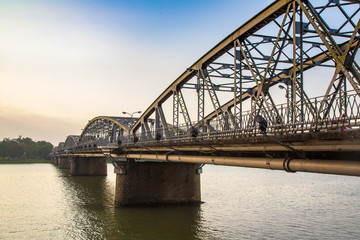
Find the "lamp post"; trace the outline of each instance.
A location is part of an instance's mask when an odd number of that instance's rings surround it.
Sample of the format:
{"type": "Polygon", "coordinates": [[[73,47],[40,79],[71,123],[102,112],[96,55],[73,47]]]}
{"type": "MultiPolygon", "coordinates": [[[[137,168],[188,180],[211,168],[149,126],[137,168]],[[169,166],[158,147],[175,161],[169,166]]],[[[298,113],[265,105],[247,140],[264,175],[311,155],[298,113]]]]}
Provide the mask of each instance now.
{"type": "MultiPolygon", "coordinates": [[[[140,111],[136,111],[132,113],[129,113],[124,111],[124,112],[121,113],[130,115],[130,116],[132,119],[134,114],[139,114],[142,112],[140,111]]],[[[131,122],[130,125],[130,129],[132,127],[135,122],[131,122]]],[[[138,138],[134,135],[134,139],[135,141],[135,137],[138,138]]]]}
{"type": "Polygon", "coordinates": [[[288,88],[282,85],[278,85],[279,89],[285,90],[286,92],[286,93],[285,97],[288,98],[289,92],[288,93],[288,88]]]}
{"type": "Polygon", "coordinates": [[[135,111],[137,112],[130,113],[126,112],[122,112],[123,114],[127,114],[131,116],[132,119],[133,117],[134,114],[139,114],[142,112],[140,111],[135,111]]]}
{"type": "Polygon", "coordinates": [[[286,87],[282,85],[278,85],[279,89],[285,90],[286,92],[285,99],[286,97],[287,107],[286,105],[287,109],[286,111],[287,113],[287,120],[289,123],[290,119],[290,109],[289,94],[289,89],[286,85],[286,87]]]}

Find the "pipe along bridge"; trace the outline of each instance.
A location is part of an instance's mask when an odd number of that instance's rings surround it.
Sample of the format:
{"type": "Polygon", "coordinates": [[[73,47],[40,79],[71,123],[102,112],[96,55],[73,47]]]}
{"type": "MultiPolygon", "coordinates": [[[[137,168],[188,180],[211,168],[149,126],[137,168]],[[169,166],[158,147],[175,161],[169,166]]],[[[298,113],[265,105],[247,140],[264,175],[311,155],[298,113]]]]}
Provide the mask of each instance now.
{"type": "Polygon", "coordinates": [[[356,0],[310,0],[279,0],[272,3],[225,38],[190,66],[161,93],[139,118],[99,116],[89,121],[80,135],[71,135],[51,153],[52,161],[61,168],[70,168],[71,175],[106,175],[106,160],[113,163],[117,175],[116,186],[116,203],[120,205],[155,203],[200,202],[200,175],[203,164],[212,164],[273,169],[291,172],[299,171],[360,176],[360,72],[358,51],[360,42],[360,1],[356,0]]]}

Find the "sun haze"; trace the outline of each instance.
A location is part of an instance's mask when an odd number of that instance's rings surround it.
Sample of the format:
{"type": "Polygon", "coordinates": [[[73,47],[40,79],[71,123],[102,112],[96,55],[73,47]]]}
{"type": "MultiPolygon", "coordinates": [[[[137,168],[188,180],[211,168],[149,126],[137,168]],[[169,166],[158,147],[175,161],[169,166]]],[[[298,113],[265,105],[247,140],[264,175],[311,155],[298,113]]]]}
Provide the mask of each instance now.
{"type": "Polygon", "coordinates": [[[14,138],[20,135],[30,137],[36,140],[47,140],[56,145],[70,134],[80,134],[82,129],[90,119],[100,115],[120,116],[123,111],[133,112],[139,110],[144,111],[166,87],[170,85],[182,72],[221,40],[271,2],[266,0],[256,1],[131,1],[49,1],[33,0],[19,1],[5,0],[0,3],[0,139],[7,137],[14,138]]]}

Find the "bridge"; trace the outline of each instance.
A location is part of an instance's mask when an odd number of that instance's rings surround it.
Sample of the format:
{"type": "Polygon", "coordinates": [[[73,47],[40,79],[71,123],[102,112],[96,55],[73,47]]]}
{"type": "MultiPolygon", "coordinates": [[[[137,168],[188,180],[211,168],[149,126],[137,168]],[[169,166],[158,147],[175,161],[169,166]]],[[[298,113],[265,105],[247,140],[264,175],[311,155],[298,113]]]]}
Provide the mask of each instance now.
{"type": "Polygon", "coordinates": [[[99,116],[89,121],[79,136],[71,135],[50,154],[53,162],[62,168],[70,168],[71,175],[106,175],[106,160],[113,163],[117,175],[116,186],[116,202],[120,205],[150,203],[200,202],[200,175],[203,164],[213,164],[283,170],[289,172],[299,171],[360,176],[360,72],[358,51],[360,42],[360,0],[324,0],[320,1],[300,0],[279,0],[274,2],[238,28],[186,69],[181,75],[170,84],[138,118],[99,116]]]}

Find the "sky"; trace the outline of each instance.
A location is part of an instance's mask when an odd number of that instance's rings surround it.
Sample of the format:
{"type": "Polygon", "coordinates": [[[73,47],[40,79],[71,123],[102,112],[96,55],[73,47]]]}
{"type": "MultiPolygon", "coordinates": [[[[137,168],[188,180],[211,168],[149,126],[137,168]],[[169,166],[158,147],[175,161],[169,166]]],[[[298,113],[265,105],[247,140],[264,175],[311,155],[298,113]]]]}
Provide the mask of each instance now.
{"type": "Polygon", "coordinates": [[[130,1],[70,0],[1,0],[0,6],[0,138],[30,137],[35,140],[45,140],[57,145],[70,134],[80,135],[82,129],[88,121],[97,116],[124,116],[122,112],[144,111],[181,73],[220,41],[273,1],[267,0],[250,1],[228,0],[200,0],[196,1],[184,0],[134,0],[130,1]]]}

